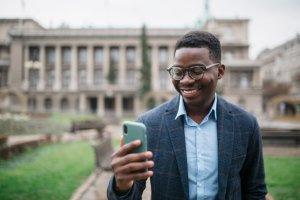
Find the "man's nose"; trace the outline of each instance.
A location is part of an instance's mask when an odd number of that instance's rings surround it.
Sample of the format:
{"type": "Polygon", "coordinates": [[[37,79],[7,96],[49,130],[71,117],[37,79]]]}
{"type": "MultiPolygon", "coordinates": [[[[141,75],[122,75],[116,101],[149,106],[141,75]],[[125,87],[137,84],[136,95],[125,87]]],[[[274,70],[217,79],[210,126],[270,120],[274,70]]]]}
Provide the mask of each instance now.
{"type": "Polygon", "coordinates": [[[187,71],[186,71],[181,81],[182,82],[187,82],[185,81],[191,82],[189,81],[194,81],[189,75],[187,71]]]}

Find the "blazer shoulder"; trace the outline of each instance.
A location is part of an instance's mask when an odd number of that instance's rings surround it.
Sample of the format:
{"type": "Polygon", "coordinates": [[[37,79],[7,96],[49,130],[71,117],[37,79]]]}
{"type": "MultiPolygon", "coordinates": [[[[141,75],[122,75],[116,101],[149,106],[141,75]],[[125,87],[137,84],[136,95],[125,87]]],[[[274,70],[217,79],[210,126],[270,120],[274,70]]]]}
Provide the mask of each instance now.
{"type": "Polygon", "coordinates": [[[218,97],[218,105],[217,110],[220,112],[228,114],[239,119],[245,119],[245,121],[249,121],[254,122],[256,121],[256,117],[251,113],[238,106],[227,101],[221,97],[218,97]]]}

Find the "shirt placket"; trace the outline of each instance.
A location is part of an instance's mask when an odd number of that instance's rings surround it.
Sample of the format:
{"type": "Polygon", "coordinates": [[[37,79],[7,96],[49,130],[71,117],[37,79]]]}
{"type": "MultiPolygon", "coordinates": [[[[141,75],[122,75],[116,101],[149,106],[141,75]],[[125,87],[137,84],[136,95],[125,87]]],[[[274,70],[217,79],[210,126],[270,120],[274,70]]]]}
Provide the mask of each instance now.
{"type": "Polygon", "coordinates": [[[204,171],[205,171],[205,164],[203,161],[203,141],[201,135],[203,130],[202,129],[200,126],[197,126],[196,131],[196,144],[197,162],[197,174],[198,172],[197,179],[197,192],[198,194],[201,193],[203,194],[204,192],[204,188],[205,184],[204,179],[202,179],[204,171]]]}

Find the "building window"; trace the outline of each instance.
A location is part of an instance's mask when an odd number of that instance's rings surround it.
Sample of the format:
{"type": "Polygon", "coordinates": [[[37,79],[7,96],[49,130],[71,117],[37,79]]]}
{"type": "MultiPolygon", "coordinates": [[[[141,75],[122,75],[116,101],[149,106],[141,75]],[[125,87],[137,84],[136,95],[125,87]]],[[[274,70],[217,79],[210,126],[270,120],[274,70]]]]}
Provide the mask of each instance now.
{"type": "Polygon", "coordinates": [[[79,79],[78,83],[79,81],[79,86],[80,88],[84,88],[86,85],[87,74],[86,73],[86,69],[80,69],[79,72],[79,79]]]}
{"type": "Polygon", "coordinates": [[[103,48],[101,47],[95,47],[94,52],[94,64],[97,66],[102,66],[103,64],[103,48]]]}
{"type": "Polygon", "coordinates": [[[166,67],[168,64],[168,48],[166,47],[160,47],[159,50],[159,63],[160,67],[166,67]]]}
{"type": "Polygon", "coordinates": [[[9,53],[10,49],[9,46],[3,45],[0,44],[0,58],[1,60],[5,60],[9,59],[10,51],[9,53]]]}
{"type": "Polygon", "coordinates": [[[136,58],[135,52],[135,48],[133,47],[127,47],[126,50],[126,63],[127,65],[131,65],[131,66],[135,64],[135,56],[136,58]]]}
{"type": "Polygon", "coordinates": [[[39,47],[34,46],[30,46],[32,47],[29,47],[29,59],[30,61],[34,61],[35,63],[35,61],[39,61],[39,47]]]}
{"type": "Polygon", "coordinates": [[[54,47],[47,47],[46,50],[46,64],[49,65],[54,65],[55,63],[55,51],[54,47]]]}
{"type": "Polygon", "coordinates": [[[62,64],[65,65],[70,65],[71,63],[71,51],[70,47],[63,47],[62,50],[62,64]]]}
{"type": "Polygon", "coordinates": [[[69,88],[70,82],[70,69],[65,69],[64,71],[63,69],[62,78],[62,88],[66,89],[69,88]]]}
{"type": "Polygon", "coordinates": [[[134,109],[134,98],[132,97],[124,97],[122,100],[122,106],[125,113],[123,114],[132,114],[132,113],[134,109]]]}
{"type": "Polygon", "coordinates": [[[224,54],[224,59],[228,60],[232,60],[234,58],[233,55],[232,51],[226,51],[224,54]]]}
{"type": "Polygon", "coordinates": [[[50,98],[46,98],[44,102],[44,107],[46,112],[51,112],[52,108],[52,100],[50,98]]]}
{"type": "Polygon", "coordinates": [[[105,114],[109,114],[113,115],[115,111],[115,98],[113,97],[105,97],[104,102],[105,110],[105,114]]]}
{"type": "Polygon", "coordinates": [[[223,33],[223,37],[226,42],[232,42],[233,40],[233,35],[234,37],[233,32],[231,28],[224,28],[223,33]]]}
{"type": "Polygon", "coordinates": [[[169,82],[168,79],[168,75],[165,70],[160,70],[159,73],[160,87],[160,89],[167,89],[167,83],[169,82]]]}
{"type": "Polygon", "coordinates": [[[114,63],[114,64],[118,64],[119,62],[119,48],[117,47],[111,47],[110,52],[110,61],[114,63]]]}
{"type": "Polygon", "coordinates": [[[52,89],[54,85],[54,77],[55,79],[54,72],[55,74],[54,69],[51,69],[47,70],[46,78],[47,76],[46,83],[46,87],[50,89],[52,89]]]}
{"type": "Polygon", "coordinates": [[[66,98],[62,98],[64,99],[61,99],[60,106],[62,112],[67,111],[69,108],[69,103],[67,99],[66,98]]]}
{"type": "Polygon", "coordinates": [[[86,65],[87,63],[87,49],[84,47],[79,47],[78,52],[78,61],[79,65],[86,65]]]}
{"type": "Polygon", "coordinates": [[[232,72],[231,75],[232,73],[231,77],[233,77],[232,82],[232,84],[230,84],[234,87],[246,89],[250,87],[251,87],[253,76],[253,72],[249,71],[250,72],[232,72]]]}
{"type": "Polygon", "coordinates": [[[103,70],[101,69],[95,69],[94,72],[94,84],[98,86],[104,83],[104,79],[103,70]]]}
{"type": "Polygon", "coordinates": [[[0,88],[8,86],[7,85],[8,71],[8,67],[4,66],[5,67],[1,66],[0,67],[0,88]]]}
{"type": "Polygon", "coordinates": [[[136,71],[132,69],[128,69],[130,70],[127,70],[126,77],[127,75],[127,81],[126,81],[128,85],[130,85],[134,86],[136,83],[136,71]]]}
{"type": "Polygon", "coordinates": [[[37,69],[29,69],[29,88],[32,89],[37,89],[37,87],[39,79],[39,70],[37,69]]]}

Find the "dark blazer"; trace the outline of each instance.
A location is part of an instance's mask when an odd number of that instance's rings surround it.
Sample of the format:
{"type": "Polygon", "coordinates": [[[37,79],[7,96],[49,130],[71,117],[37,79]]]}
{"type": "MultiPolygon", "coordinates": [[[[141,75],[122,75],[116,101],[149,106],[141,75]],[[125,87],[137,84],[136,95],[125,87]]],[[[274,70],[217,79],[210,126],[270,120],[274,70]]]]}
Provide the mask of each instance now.
{"type": "MultiPolygon", "coordinates": [[[[266,189],[260,130],[256,120],[252,115],[218,97],[217,106],[217,124],[218,146],[218,180],[219,188],[217,200],[230,199],[265,199],[266,189]]],[[[147,133],[148,149],[153,152],[154,167],[153,168],[154,174],[151,178],[151,192],[153,200],[182,200],[189,199],[188,176],[186,151],[183,119],[182,117],[175,119],[179,104],[179,94],[176,97],[154,109],[147,112],[137,119],[147,126],[147,133]]],[[[134,200],[141,199],[142,193],[145,188],[145,181],[135,181],[133,188],[126,196],[118,197],[113,190],[114,178],[112,177],[108,187],[108,199],[130,199],[134,200]]]]}

